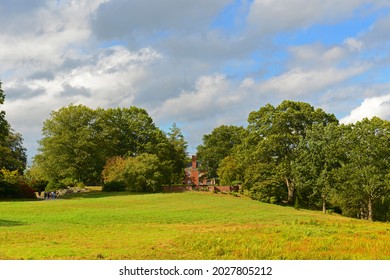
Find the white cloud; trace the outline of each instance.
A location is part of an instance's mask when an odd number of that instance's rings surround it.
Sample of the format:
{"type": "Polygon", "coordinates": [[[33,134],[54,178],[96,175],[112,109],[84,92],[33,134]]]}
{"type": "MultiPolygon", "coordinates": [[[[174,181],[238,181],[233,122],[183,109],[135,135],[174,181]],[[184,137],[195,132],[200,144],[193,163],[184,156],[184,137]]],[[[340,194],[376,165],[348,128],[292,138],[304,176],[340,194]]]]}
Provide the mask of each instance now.
{"type": "Polygon", "coordinates": [[[314,69],[304,70],[296,68],[282,74],[269,79],[260,84],[259,87],[260,91],[281,95],[287,97],[294,97],[305,96],[316,93],[329,87],[334,86],[343,81],[361,73],[367,69],[367,67],[362,65],[357,67],[341,68],[329,67],[321,69],[314,69]]]}
{"type": "MultiPolygon", "coordinates": [[[[338,1],[270,0],[238,1],[228,0],[202,1],[162,0],[151,1],[133,0],[66,0],[60,1],[30,0],[21,6],[17,1],[5,0],[0,2],[0,18],[2,29],[0,36],[0,74],[7,97],[4,108],[13,127],[24,135],[29,153],[34,154],[43,121],[48,118],[51,111],[72,103],[81,103],[91,107],[139,106],[148,110],[156,122],[164,125],[179,122],[194,147],[201,141],[203,134],[208,133],[217,125],[244,123],[249,113],[268,102],[275,104],[286,98],[318,102],[322,102],[325,107],[343,112],[351,110],[357,104],[347,101],[349,97],[358,99],[373,97],[357,90],[365,81],[352,86],[340,106],[330,106],[335,103],[334,95],[341,96],[352,78],[379,66],[365,57],[365,51],[380,48],[383,54],[387,49],[386,44],[375,43],[385,35],[388,21],[385,15],[367,31],[341,40],[338,44],[330,45],[319,40],[315,43],[310,42],[305,45],[295,42],[287,46],[274,44],[272,38],[281,34],[323,24],[330,26],[351,18],[365,0],[338,1]],[[230,14],[222,14],[233,7],[238,10],[230,14]],[[216,15],[222,16],[215,25],[216,15]]],[[[384,58],[383,67],[388,64],[384,58]]],[[[379,2],[370,4],[377,7],[379,2]]],[[[385,95],[382,91],[376,95],[385,95]]]]}
{"type": "Polygon", "coordinates": [[[147,40],[151,37],[160,38],[165,38],[175,32],[184,33],[195,33],[205,31],[210,25],[214,17],[220,12],[222,8],[233,1],[231,0],[215,0],[211,1],[207,0],[190,1],[174,0],[155,0],[152,2],[141,0],[134,0],[130,1],[124,0],[117,0],[115,1],[109,1],[98,8],[92,22],[94,33],[101,39],[129,38],[132,40],[147,40]]]}
{"type": "Polygon", "coordinates": [[[348,50],[343,46],[339,46],[337,45],[329,47],[325,47],[324,45],[317,43],[313,44],[289,47],[289,51],[291,55],[289,66],[292,68],[298,67],[301,68],[323,68],[327,66],[333,66],[344,60],[348,55],[348,50]]]}
{"type": "Polygon", "coordinates": [[[166,100],[154,113],[155,116],[160,119],[171,118],[175,118],[181,121],[187,121],[195,119],[207,119],[226,111],[239,104],[244,96],[245,92],[241,90],[233,83],[231,83],[224,75],[218,74],[210,76],[200,77],[196,84],[195,90],[190,92],[183,92],[177,97],[166,100]]]}
{"type": "Polygon", "coordinates": [[[384,119],[390,119],[390,94],[388,95],[368,98],[363,101],[360,106],[352,110],[350,114],[339,121],[342,123],[355,123],[365,118],[371,118],[375,116],[384,119]]]}
{"type": "Polygon", "coordinates": [[[131,52],[123,47],[113,47],[107,50],[100,51],[97,55],[93,54],[83,56],[84,63],[69,69],[58,70],[51,79],[19,79],[15,78],[2,85],[6,95],[6,101],[3,108],[7,113],[7,118],[10,122],[25,138],[25,145],[33,154],[37,147],[36,142],[44,120],[48,118],[51,111],[70,104],[83,104],[93,108],[100,107],[126,107],[134,104],[134,99],[139,92],[139,87],[149,79],[148,67],[162,57],[154,49],[142,49],[136,52],[131,52]],[[16,95],[10,97],[8,93],[16,95]]]}
{"type": "Polygon", "coordinates": [[[277,32],[290,31],[300,28],[306,28],[316,23],[333,23],[336,21],[350,17],[353,13],[355,9],[365,2],[364,0],[352,0],[348,1],[330,0],[325,1],[321,0],[313,0],[309,1],[303,0],[292,0],[288,1],[282,0],[254,0],[248,17],[248,21],[251,26],[257,30],[256,33],[265,35],[277,32]]]}
{"type": "Polygon", "coordinates": [[[361,51],[364,47],[364,42],[355,38],[346,38],[344,41],[344,43],[350,51],[361,51]]]}

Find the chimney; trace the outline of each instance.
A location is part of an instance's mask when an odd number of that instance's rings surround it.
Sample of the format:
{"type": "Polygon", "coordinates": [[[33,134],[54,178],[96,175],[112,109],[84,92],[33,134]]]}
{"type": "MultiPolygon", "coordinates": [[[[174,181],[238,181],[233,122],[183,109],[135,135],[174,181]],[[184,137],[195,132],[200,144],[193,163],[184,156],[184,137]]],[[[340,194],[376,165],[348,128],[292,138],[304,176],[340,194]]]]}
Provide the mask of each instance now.
{"type": "Polygon", "coordinates": [[[192,168],[195,169],[197,168],[197,158],[194,154],[192,157],[192,168]]]}

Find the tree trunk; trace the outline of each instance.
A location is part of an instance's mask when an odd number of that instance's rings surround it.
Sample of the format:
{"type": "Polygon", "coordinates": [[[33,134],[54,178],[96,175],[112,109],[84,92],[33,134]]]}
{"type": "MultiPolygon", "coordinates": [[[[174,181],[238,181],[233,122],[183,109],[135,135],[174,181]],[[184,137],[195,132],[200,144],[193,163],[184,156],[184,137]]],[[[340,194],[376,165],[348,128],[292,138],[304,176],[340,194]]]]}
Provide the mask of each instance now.
{"type": "Polygon", "coordinates": [[[285,178],[287,187],[288,189],[288,204],[293,204],[293,203],[295,188],[293,184],[289,179],[290,178],[285,178]]]}
{"type": "Polygon", "coordinates": [[[373,221],[373,203],[371,197],[368,200],[368,219],[369,221],[373,221]]]}
{"type": "Polygon", "coordinates": [[[326,196],[324,195],[322,195],[322,210],[325,215],[326,212],[326,196]]]}

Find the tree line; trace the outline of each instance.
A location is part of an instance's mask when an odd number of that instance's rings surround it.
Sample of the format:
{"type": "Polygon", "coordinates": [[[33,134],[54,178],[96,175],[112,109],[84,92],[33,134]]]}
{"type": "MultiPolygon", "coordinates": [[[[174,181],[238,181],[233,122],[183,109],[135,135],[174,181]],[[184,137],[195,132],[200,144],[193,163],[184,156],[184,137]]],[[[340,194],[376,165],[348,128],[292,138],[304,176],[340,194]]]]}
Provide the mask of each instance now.
{"type": "MultiPolygon", "coordinates": [[[[376,117],[348,125],[340,124],[334,115],[315,108],[308,103],[285,100],[276,107],[268,104],[249,114],[247,127],[221,125],[203,137],[203,143],[197,147],[197,155],[209,177],[214,178],[222,185],[240,185],[242,192],[252,198],[263,202],[293,205],[297,208],[319,209],[338,212],[351,217],[386,221],[390,220],[390,122],[376,117]]],[[[50,190],[82,184],[104,184],[105,190],[159,191],[163,185],[181,184],[187,160],[187,143],[179,128],[174,123],[167,134],[158,128],[145,110],[134,106],[128,108],[92,109],[85,106],[72,104],[51,113],[50,117],[44,122],[38,152],[31,167],[26,171],[26,153],[21,135],[13,130],[5,118],[5,112],[0,110],[0,196],[15,195],[15,191],[32,194],[27,185],[37,190],[50,190]]],[[[4,101],[5,96],[0,84],[0,106],[4,101]]]]}
{"type": "Polygon", "coordinates": [[[320,109],[315,109],[308,103],[284,100],[280,105],[275,107],[269,104],[249,114],[247,127],[223,126],[216,128],[209,134],[203,137],[203,144],[198,147],[198,156],[209,173],[217,176],[220,183],[225,185],[240,184],[247,195],[254,199],[270,203],[290,204],[298,208],[320,209],[324,212],[335,211],[347,216],[363,219],[389,221],[390,215],[390,122],[376,117],[348,125],[340,124],[335,116],[320,109]]]}

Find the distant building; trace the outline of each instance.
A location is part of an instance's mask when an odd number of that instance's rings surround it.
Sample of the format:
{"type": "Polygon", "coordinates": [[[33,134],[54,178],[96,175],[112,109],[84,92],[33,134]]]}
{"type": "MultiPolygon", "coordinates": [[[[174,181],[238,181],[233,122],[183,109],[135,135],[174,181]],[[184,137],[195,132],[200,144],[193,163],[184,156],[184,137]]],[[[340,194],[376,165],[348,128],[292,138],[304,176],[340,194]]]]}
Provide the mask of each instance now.
{"type": "Polygon", "coordinates": [[[207,173],[203,170],[201,168],[201,164],[198,160],[197,162],[197,158],[194,154],[192,157],[192,161],[189,163],[185,169],[185,175],[184,184],[194,186],[198,186],[215,185],[215,180],[213,179],[208,179],[207,177],[207,173]]]}

